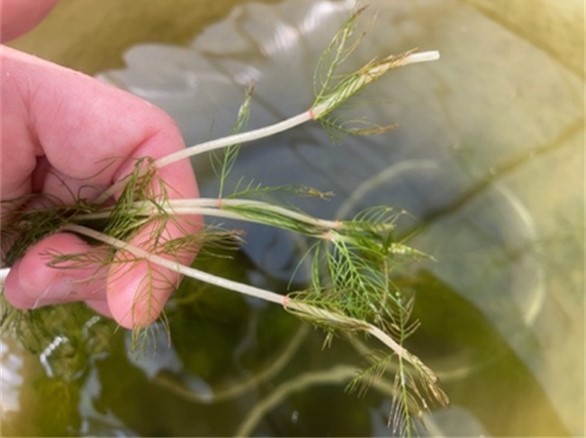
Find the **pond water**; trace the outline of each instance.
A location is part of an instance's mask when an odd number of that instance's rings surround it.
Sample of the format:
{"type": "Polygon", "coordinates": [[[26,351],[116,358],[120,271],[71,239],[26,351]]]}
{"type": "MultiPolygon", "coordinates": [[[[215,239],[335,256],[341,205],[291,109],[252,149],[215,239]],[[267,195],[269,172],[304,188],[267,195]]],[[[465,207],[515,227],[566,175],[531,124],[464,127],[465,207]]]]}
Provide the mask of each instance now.
{"type": "MultiPolygon", "coordinates": [[[[399,221],[399,233],[436,260],[418,265],[396,281],[417,293],[416,315],[422,324],[408,345],[438,374],[451,401],[449,407],[435,410],[426,419],[429,435],[583,435],[584,384],[583,277],[583,74],[567,66],[523,30],[509,28],[472,2],[444,0],[371,1],[366,15],[376,15],[362,44],[348,62],[356,67],[371,59],[413,48],[441,51],[441,61],[397,70],[365,92],[343,116],[399,124],[397,129],[375,137],[343,137],[333,143],[319,126],[310,125],[243,147],[228,184],[235,185],[242,176],[266,185],[305,184],[336,195],[329,202],[305,198],[293,200],[299,207],[317,216],[347,218],[370,206],[384,204],[409,212],[399,221]]],[[[337,339],[330,349],[322,350],[323,335],[298,322],[279,308],[187,281],[168,308],[172,342],[170,347],[163,329],[156,333],[157,349],[138,358],[129,353],[129,336],[87,313],[78,314],[82,330],[74,337],[84,349],[83,359],[73,359],[79,352],[63,350],[56,327],[53,345],[37,360],[10,343],[2,343],[4,429],[12,435],[183,436],[267,435],[284,436],[385,436],[390,401],[385,384],[377,386],[361,399],[343,391],[371,345],[337,339]],[[65,369],[57,368],[64,358],[70,358],[65,369]],[[67,381],[52,378],[55,373],[68,376],[67,381]]],[[[228,134],[248,83],[256,84],[249,127],[260,127],[304,111],[313,99],[313,70],[324,47],[355,6],[353,1],[290,0],[268,5],[252,3],[234,7],[227,18],[204,29],[189,45],[141,44],[126,51],[124,68],[102,72],[99,77],[161,106],[177,120],[188,145],[228,134]]],[[[233,224],[246,231],[246,244],[233,260],[201,259],[201,267],[265,288],[284,292],[308,242],[258,225],[233,224]]],[[[203,196],[214,196],[219,188],[206,156],[194,162],[203,196]]],[[[295,277],[293,288],[306,281],[302,268],[295,277]]]]}

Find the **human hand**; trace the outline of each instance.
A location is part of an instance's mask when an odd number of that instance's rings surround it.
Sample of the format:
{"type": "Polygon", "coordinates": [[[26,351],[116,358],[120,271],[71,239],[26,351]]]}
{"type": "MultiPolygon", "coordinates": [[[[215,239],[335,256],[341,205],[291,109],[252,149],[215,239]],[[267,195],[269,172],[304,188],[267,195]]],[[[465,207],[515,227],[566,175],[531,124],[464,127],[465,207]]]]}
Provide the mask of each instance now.
{"type": "MultiPolygon", "coordinates": [[[[0,192],[2,201],[15,199],[34,193],[52,196],[66,203],[74,202],[77,196],[90,200],[95,199],[103,190],[132,172],[137,158],[144,157],[158,158],[185,147],[182,138],[173,120],[160,109],[136,97],[82,74],[3,46],[2,51],[2,125],[0,167],[0,192]]],[[[113,317],[120,325],[131,328],[144,326],[156,319],[179,279],[178,275],[141,261],[96,276],[99,263],[77,269],[58,269],[48,266],[47,250],[67,254],[89,251],[91,246],[73,234],[60,232],[47,237],[30,248],[12,267],[5,283],[5,296],[15,307],[24,308],[75,301],[84,301],[100,313],[113,317]],[[146,291],[149,286],[144,280],[150,274],[158,286],[146,291]]],[[[158,175],[168,185],[170,198],[197,197],[198,191],[190,163],[185,160],[160,169],[158,175]]],[[[31,27],[30,16],[40,19],[54,1],[2,0],[4,29],[6,17],[26,18],[24,23],[11,25],[10,37],[31,27]],[[28,14],[13,13],[10,8],[28,8],[28,14]]],[[[165,237],[172,238],[197,230],[200,225],[199,218],[183,218],[167,227],[165,237]]],[[[143,229],[132,242],[147,245],[150,234],[148,229],[143,229]]],[[[195,254],[168,255],[180,263],[190,264],[195,254]]],[[[2,221],[10,220],[9,204],[1,204],[2,221]]]]}

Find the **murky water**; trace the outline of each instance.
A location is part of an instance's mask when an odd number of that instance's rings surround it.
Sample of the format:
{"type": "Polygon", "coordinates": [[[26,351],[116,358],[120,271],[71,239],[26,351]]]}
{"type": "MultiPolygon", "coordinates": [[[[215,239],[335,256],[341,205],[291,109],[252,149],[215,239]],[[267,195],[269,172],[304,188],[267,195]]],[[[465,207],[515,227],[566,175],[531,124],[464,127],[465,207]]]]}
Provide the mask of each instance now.
{"type": "MultiPolygon", "coordinates": [[[[332,201],[298,200],[298,206],[322,217],[349,217],[369,205],[388,204],[409,212],[398,225],[412,245],[433,255],[436,261],[421,265],[397,281],[418,292],[416,312],[422,323],[410,346],[439,374],[452,405],[432,413],[426,421],[431,435],[578,435],[583,433],[584,384],[583,291],[583,76],[528,33],[506,26],[474,1],[371,1],[370,11],[379,13],[352,62],[355,66],[375,57],[416,47],[441,51],[442,61],[398,70],[373,87],[344,117],[365,116],[377,122],[398,122],[399,129],[378,137],[341,139],[334,145],[318,126],[310,126],[244,147],[230,183],[247,176],[264,185],[302,183],[337,194],[332,201]]],[[[173,345],[167,349],[163,330],[157,351],[138,359],[128,355],[128,337],[117,331],[107,355],[99,348],[91,361],[80,364],[72,382],[59,384],[47,377],[47,368],[11,346],[1,353],[11,402],[3,402],[6,430],[14,434],[155,435],[219,436],[239,434],[307,436],[388,436],[385,426],[390,401],[384,385],[374,388],[364,399],[343,393],[367,346],[338,340],[330,350],[321,351],[322,335],[302,325],[278,308],[204,286],[194,296],[186,293],[200,286],[188,283],[169,308],[173,345]]],[[[313,70],[321,51],[354,6],[350,1],[289,1],[271,5],[248,4],[234,8],[228,18],[205,29],[189,46],[142,44],[125,54],[126,67],[100,76],[160,105],[176,118],[189,145],[228,133],[249,81],[256,84],[250,127],[258,127],[302,111],[311,103],[313,70]]],[[[236,279],[283,291],[306,244],[301,240],[257,226],[240,225],[248,234],[242,253],[229,263],[201,260],[210,269],[229,273],[236,279]]],[[[213,196],[218,187],[206,158],[194,162],[203,194],[213,196]]]]}

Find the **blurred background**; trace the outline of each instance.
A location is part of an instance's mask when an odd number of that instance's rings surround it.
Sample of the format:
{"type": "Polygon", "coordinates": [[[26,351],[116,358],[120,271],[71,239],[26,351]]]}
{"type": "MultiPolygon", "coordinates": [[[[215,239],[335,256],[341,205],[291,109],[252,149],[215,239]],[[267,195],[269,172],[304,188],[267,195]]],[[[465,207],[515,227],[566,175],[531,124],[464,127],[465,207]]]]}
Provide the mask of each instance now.
{"type": "MultiPolygon", "coordinates": [[[[331,139],[317,126],[308,126],[244,148],[232,174],[233,187],[242,176],[266,185],[306,184],[336,195],[327,203],[310,199],[287,200],[318,216],[348,218],[369,206],[385,204],[410,213],[400,220],[398,234],[436,259],[402,271],[395,281],[417,294],[416,314],[422,326],[408,344],[439,376],[452,404],[426,417],[427,433],[436,436],[580,436],[584,432],[584,6],[579,0],[372,0],[363,23],[368,35],[349,61],[349,70],[371,59],[415,48],[441,51],[440,62],[410,66],[390,74],[362,95],[340,118],[399,124],[397,129],[376,137],[331,139]]],[[[32,354],[4,335],[0,345],[3,435],[188,436],[261,435],[288,436],[385,436],[390,400],[386,385],[375,386],[363,399],[343,392],[357,365],[363,365],[371,346],[366,341],[337,339],[332,348],[322,351],[323,336],[277,308],[187,281],[168,307],[172,344],[161,329],[156,349],[138,356],[129,352],[129,335],[79,307],[50,310],[46,317],[55,321],[32,354]]],[[[151,0],[129,4],[114,0],[63,0],[36,30],[8,45],[110,82],[159,105],[176,119],[189,145],[229,133],[248,82],[256,83],[250,128],[260,127],[305,110],[313,98],[313,72],[322,51],[355,6],[354,1],[247,1],[151,0]]],[[[263,287],[284,291],[308,243],[301,238],[259,227],[233,223],[246,232],[246,245],[231,259],[199,259],[200,267],[263,287]]],[[[217,182],[206,157],[193,161],[204,197],[217,195],[217,182]]],[[[292,282],[299,289],[307,279],[303,265],[292,282]]]]}

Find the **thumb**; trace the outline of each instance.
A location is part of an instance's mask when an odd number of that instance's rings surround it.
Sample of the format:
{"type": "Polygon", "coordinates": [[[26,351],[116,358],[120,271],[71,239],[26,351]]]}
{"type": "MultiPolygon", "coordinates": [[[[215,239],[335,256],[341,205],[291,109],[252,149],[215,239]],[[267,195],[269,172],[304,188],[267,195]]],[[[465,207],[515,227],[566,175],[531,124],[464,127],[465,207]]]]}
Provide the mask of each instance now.
{"type": "Polygon", "coordinates": [[[13,306],[23,309],[36,308],[49,304],[88,300],[105,300],[104,286],[105,282],[98,263],[87,262],[75,264],[75,269],[71,269],[74,262],[65,262],[56,267],[49,263],[56,254],[62,255],[81,254],[89,253],[91,247],[77,236],[67,233],[57,233],[46,238],[29,248],[24,256],[13,265],[6,279],[4,291],[6,298],[13,306]]]}

